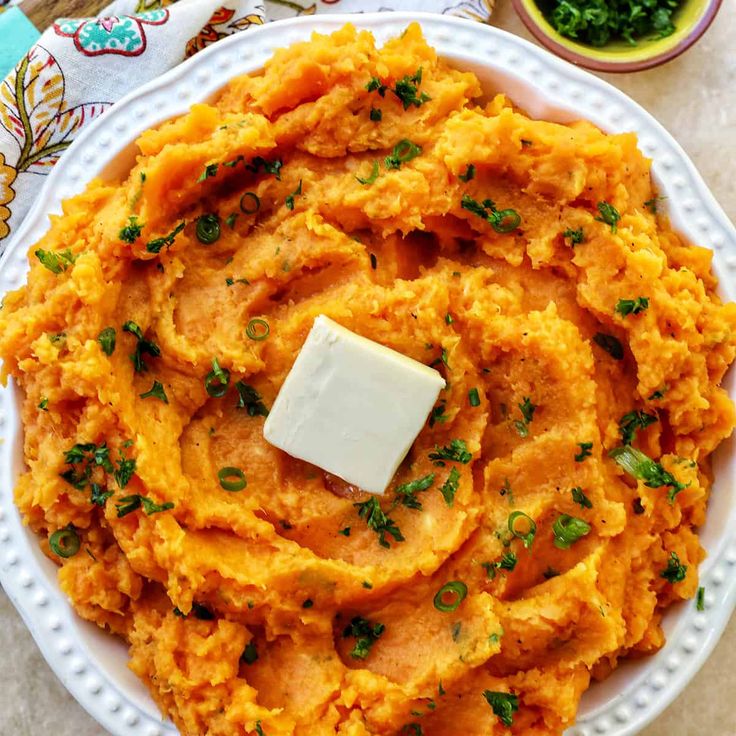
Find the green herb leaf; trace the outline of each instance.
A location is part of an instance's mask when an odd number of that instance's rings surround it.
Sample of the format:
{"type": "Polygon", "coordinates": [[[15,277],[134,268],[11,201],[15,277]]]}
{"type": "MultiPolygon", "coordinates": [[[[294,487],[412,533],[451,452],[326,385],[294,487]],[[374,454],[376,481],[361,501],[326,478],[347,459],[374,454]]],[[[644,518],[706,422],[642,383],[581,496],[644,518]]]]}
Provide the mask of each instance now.
{"type": "Polygon", "coordinates": [[[113,471],[113,476],[118,486],[121,490],[125,488],[135,473],[137,466],[137,462],[135,458],[125,458],[122,454],[118,462],[118,467],[113,471]]]}
{"type": "Polygon", "coordinates": [[[129,216],[127,225],[122,228],[119,232],[119,239],[126,243],[132,244],[140,237],[144,224],[138,222],[138,217],[134,215],[129,216]]]}
{"type": "Polygon", "coordinates": [[[466,183],[470,181],[475,178],[476,169],[475,165],[471,163],[467,165],[466,170],[464,174],[459,174],[458,179],[466,183]]]}
{"type": "Polygon", "coordinates": [[[485,199],[482,203],[475,200],[468,195],[464,194],[461,201],[461,207],[466,210],[487,221],[495,231],[502,234],[509,233],[518,228],[521,223],[521,217],[517,211],[512,209],[497,210],[493,201],[489,199],[485,199]]]}
{"type": "Polygon", "coordinates": [[[174,505],[171,501],[163,504],[157,504],[148,497],[137,494],[133,494],[119,499],[115,504],[117,511],[117,517],[121,518],[133,512],[142,507],[146,515],[150,515],[172,509],[174,505]]]}
{"type": "Polygon", "coordinates": [[[432,428],[437,423],[444,423],[449,417],[445,414],[446,408],[446,400],[442,399],[433,409],[429,418],[429,427],[432,428]]]}
{"type": "Polygon", "coordinates": [[[656,414],[649,414],[640,410],[635,410],[622,416],[619,422],[619,429],[623,445],[628,445],[632,444],[636,437],[636,433],[638,429],[644,429],[652,424],[657,422],[658,418],[656,414]]]}
{"type": "Polygon", "coordinates": [[[387,539],[387,535],[391,536],[396,542],[401,542],[405,540],[396,522],[383,512],[377,499],[374,495],[368,501],[352,504],[358,511],[359,517],[365,520],[369,529],[373,530],[379,536],[379,544],[385,548],[390,548],[390,544],[387,539]]]}
{"type": "Polygon", "coordinates": [[[472,458],[472,454],[467,449],[467,445],[465,441],[461,439],[453,439],[450,444],[443,447],[435,446],[435,451],[429,454],[429,459],[433,461],[436,466],[444,466],[446,461],[459,462],[463,464],[468,464],[472,458]]]}
{"type": "Polygon", "coordinates": [[[575,487],[571,489],[572,500],[583,508],[593,509],[593,506],[590,500],[580,487],[575,487]]]}
{"type": "Polygon", "coordinates": [[[416,494],[419,492],[425,491],[433,485],[435,478],[435,474],[431,473],[421,478],[398,486],[396,487],[396,502],[413,509],[422,510],[422,503],[417,499],[416,494]]]}
{"type": "Polygon", "coordinates": [[[619,220],[621,219],[621,216],[616,208],[606,201],[597,203],[597,206],[600,216],[594,219],[609,225],[612,233],[616,233],[619,220]]]}
{"type": "Polygon", "coordinates": [[[352,619],[350,624],[343,630],[343,638],[355,637],[356,641],[354,646],[349,655],[354,659],[365,660],[369,654],[371,649],[385,631],[385,626],[381,623],[374,623],[360,616],[357,616],[352,619]]]}
{"type": "Polygon", "coordinates": [[[623,317],[630,315],[636,315],[646,310],[649,306],[649,299],[646,297],[638,297],[634,300],[630,299],[619,299],[615,307],[615,312],[619,314],[623,317]]]}
{"type": "MultiPolygon", "coordinates": [[[[394,87],[391,91],[397,96],[402,103],[404,110],[406,110],[412,105],[419,107],[432,98],[423,91],[419,96],[417,93],[422,81],[422,69],[420,66],[413,76],[407,75],[397,81],[394,87]]],[[[378,90],[381,93],[380,87],[378,90]]]]}
{"type": "Polygon", "coordinates": [[[302,181],[300,178],[297,188],[290,194],[285,198],[285,204],[288,210],[293,210],[295,205],[295,196],[302,195],[302,181]]]}
{"type": "Polygon", "coordinates": [[[163,386],[158,380],[154,380],[152,387],[146,392],[140,394],[140,398],[144,399],[149,398],[156,398],[168,405],[168,399],[163,386]]]}
{"type": "Polygon", "coordinates": [[[91,491],[90,498],[90,503],[103,507],[109,498],[114,495],[112,491],[105,490],[102,486],[96,483],[92,483],[90,487],[91,491]]]}
{"type": "Polygon", "coordinates": [[[553,524],[554,546],[560,549],[567,549],[584,536],[588,535],[591,530],[590,525],[583,520],[566,514],[561,514],[553,524]]]}
{"type": "Polygon", "coordinates": [[[570,239],[570,243],[573,247],[584,242],[584,233],[582,227],[577,229],[566,229],[563,233],[563,239],[570,239]]]}
{"type": "Polygon", "coordinates": [[[47,397],[42,397],[41,400],[38,405],[37,408],[43,411],[48,411],[48,405],[49,401],[47,397]]]}
{"type": "Polygon", "coordinates": [[[246,169],[257,174],[261,169],[268,174],[274,175],[277,180],[281,181],[281,175],[280,173],[283,163],[280,159],[268,160],[259,156],[253,159],[250,164],[246,164],[246,169]]]}
{"type": "Polygon", "coordinates": [[[376,122],[380,122],[382,119],[382,111],[377,108],[371,107],[369,115],[371,121],[376,122]]]}
{"type": "Polygon", "coordinates": [[[622,360],[624,356],[624,351],[621,343],[615,336],[599,332],[594,335],[593,339],[596,344],[608,353],[616,360],[622,360]]]}
{"type": "Polygon", "coordinates": [[[459,486],[460,474],[456,467],[452,467],[446,480],[440,489],[440,491],[448,507],[452,507],[454,503],[454,498],[459,486]]]}
{"type": "Polygon", "coordinates": [[[351,532],[351,527],[348,526],[338,531],[338,534],[345,536],[345,537],[349,537],[351,532]]]}
{"type": "Polygon", "coordinates": [[[660,576],[672,584],[679,583],[685,579],[687,572],[687,565],[682,565],[677,553],[673,551],[670,555],[667,566],[661,573],[660,576]]]}
{"type": "Polygon", "coordinates": [[[206,165],[203,171],[196,181],[198,183],[203,181],[208,178],[215,177],[217,173],[219,166],[218,162],[212,164],[206,165]]]}
{"type": "Polygon", "coordinates": [[[696,609],[701,612],[705,610],[705,587],[699,587],[697,592],[696,603],[696,609]]]}
{"type": "Polygon", "coordinates": [[[593,442],[583,442],[581,443],[577,443],[580,448],[580,452],[575,455],[574,458],[576,462],[583,462],[585,458],[592,455],[591,451],[593,446],[593,442]]]}
{"type": "Polygon", "coordinates": [[[73,255],[69,248],[59,252],[49,251],[39,248],[34,251],[34,254],[42,265],[48,270],[57,275],[67,270],[67,268],[75,263],[77,257],[73,255]]]}
{"type": "Polygon", "coordinates": [[[479,406],[481,402],[478,389],[475,386],[468,391],[468,397],[469,403],[471,407],[475,407],[479,406]]]}
{"type": "Polygon", "coordinates": [[[181,221],[168,235],[151,240],[146,245],[146,250],[151,253],[159,254],[163,247],[171,247],[173,244],[177,235],[183,230],[186,224],[185,221],[181,221]]]}
{"type": "Polygon", "coordinates": [[[365,85],[365,89],[370,92],[374,91],[378,92],[380,96],[384,97],[385,93],[388,88],[378,77],[372,77],[369,82],[365,85]]]}
{"type": "Polygon", "coordinates": [[[261,416],[266,417],[269,415],[269,411],[262,401],[262,397],[254,387],[240,380],[234,384],[238,394],[238,401],[235,408],[245,409],[249,417],[261,416]]]}
{"type": "Polygon", "coordinates": [[[248,665],[254,664],[258,659],[258,654],[256,645],[254,640],[251,640],[246,646],[239,660],[248,665]]]}
{"type": "Polygon", "coordinates": [[[111,356],[115,350],[116,342],[116,330],[112,327],[106,327],[98,334],[97,338],[102,350],[107,356],[111,356]]]}
{"type": "Polygon", "coordinates": [[[403,139],[394,146],[391,154],[385,158],[384,162],[387,169],[400,169],[402,163],[410,161],[419,156],[422,152],[422,148],[407,139],[403,139]]]}
{"type": "Polygon", "coordinates": [[[129,356],[133,364],[136,372],[144,372],[149,369],[142,356],[146,353],[152,357],[159,357],[161,353],[157,344],[144,338],[141,328],[134,321],[128,321],[122,325],[123,331],[132,334],[137,339],[136,350],[129,356]]]}
{"type": "Polygon", "coordinates": [[[483,696],[492,709],[494,713],[504,725],[509,727],[513,725],[513,714],[518,711],[519,705],[519,699],[515,694],[503,692],[484,690],[483,696]]]}

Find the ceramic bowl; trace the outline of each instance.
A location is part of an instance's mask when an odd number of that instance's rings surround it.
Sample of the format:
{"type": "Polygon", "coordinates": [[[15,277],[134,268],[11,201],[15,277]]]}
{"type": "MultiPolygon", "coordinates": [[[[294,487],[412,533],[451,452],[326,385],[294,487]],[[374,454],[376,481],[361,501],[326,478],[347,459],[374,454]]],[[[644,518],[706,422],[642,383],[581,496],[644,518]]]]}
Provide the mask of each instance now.
{"type": "MultiPolygon", "coordinates": [[[[413,20],[419,20],[429,43],[454,66],[476,72],[489,95],[502,89],[533,117],[563,122],[586,118],[608,132],[636,131],[642,151],[653,161],[653,175],[673,225],[684,238],[714,249],[713,267],[722,284],[721,297],[736,300],[736,231],[679,145],[652,116],[616,88],[513,35],[480,23],[431,14],[386,13],[305,17],[259,26],[214,44],[191,59],[122,99],[81,133],[51,173],[0,262],[0,295],[23,284],[28,270],[27,249],[49,229],[48,214],[61,212],[61,201],[82,191],[93,178],[122,176],[134,164],[134,141],[142,131],[187,111],[193,103],[209,99],[234,76],[258,70],[277,48],[309,38],[313,31],[331,33],[348,21],[373,32],[379,44],[397,35],[413,20]]],[[[163,720],[145,688],[127,667],[127,649],[124,644],[78,617],[58,587],[56,566],[40,552],[37,537],[25,528],[13,501],[13,488],[23,465],[19,396],[13,384],[0,389],[0,582],[25,621],[47,661],[72,694],[112,736],[176,736],[175,727],[163,720]]],[[[708,557],[700,568],[701,584],[706,587],[705,610],[698,612],[692,600],[668,610],[663,620],[668,642],[655,656],[624,663],[609,679],[593,685],[583,698],[577,722],[565,736],[631,736],[639,731],[675,699],[712,651],[736,603],[736,453],[733,442],[725,442],[714,457],[715,479],[707,522],[700,533],[708,557]]],[[[732,372],[725,383],[732,396],[736,396],[732,372]]]]}
{"type": "Polygon", "coordinates": [[[674,19],[676,30],[672,35],[662,38],[640,39],[635,46],[623,41],[613,41],[600,48],[580,43],[557,32],[545,17],[536,0],[513,0],[514,8],[529,30],[541,44],[559,56],[575,64],[597,71],[626,73],[648,69],[670,61],[691,47],[709,28],[722,4],[722,0],[686,0],[674,19]]]}

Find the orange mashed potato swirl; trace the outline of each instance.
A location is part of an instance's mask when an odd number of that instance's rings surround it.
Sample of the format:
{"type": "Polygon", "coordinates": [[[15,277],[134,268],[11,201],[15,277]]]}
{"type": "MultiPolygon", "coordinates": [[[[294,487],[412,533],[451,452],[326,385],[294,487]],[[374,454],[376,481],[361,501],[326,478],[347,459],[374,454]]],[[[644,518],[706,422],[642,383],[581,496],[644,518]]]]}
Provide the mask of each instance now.
{"type": "Polygon", "coordinates": [[[704,520],[712,476],[708,457],[734,426],[733,404],[719,384],[734,357],[736,306],[719,302],[708,250],[682,242],[655,210],[650,168],[633,135],[606,135],[587,122],[564,125],[529,119],[502,96],[484,100],[478,79],[439,60],[416,25],[378,51],[371,35],[348,27],[277,52],[261,73],[233,80],[215,100],[140,136],[136,162],[125,181],[97,182],[66,204],[41,242],[31,247],[28,285],[6,297],[0,316],[0,350],[5,370],[22,388],[27,470],[17,482],[17,504],[51,558],[60,564],[59,582],[80,615],[123,638],[130,646],[131,665],[184,736],[462,734],[559,734],[574,721],[580,696],[594,678],[605,677],[623,656],[651,653],[662,645],[661,613],[668,605],[696,594],[702,550],[695,530],[704,520]],[[318,313],[441,371],[449,384],[375,514],[358,513],[371,497],[273,448],[262,439],[264,418],[318,313]],[[631,446],[653,460],[628,473],[608,452],[631,446]],[[247,486],[229,493],[217,477],[221,468],[241,469],[247,486]],[[255,318],[269,324],[266,339],[249,339],[245,328],[255,318]],[[213,225],[196,218],[216,214],[220,237],[206,244],[213,225]],[[429,457],[453,446],[452,459],[429,457]],[[436,597],[452,581],[456,593],[436,597]]]}

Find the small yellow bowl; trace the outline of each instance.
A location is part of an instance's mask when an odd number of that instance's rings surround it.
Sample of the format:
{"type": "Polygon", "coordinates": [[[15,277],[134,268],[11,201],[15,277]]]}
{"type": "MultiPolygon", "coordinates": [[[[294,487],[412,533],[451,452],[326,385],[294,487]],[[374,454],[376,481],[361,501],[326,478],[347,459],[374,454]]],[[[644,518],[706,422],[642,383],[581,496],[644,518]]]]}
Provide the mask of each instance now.
{"type": "Polygon", "coordinates": [[[713,21],[723,0],[687,0],[674,17],[676,29],[673,34],[664,38],[640,39],[634,47],[624,41],[613,41],[602,47],[594,47],[563,36],[552,27],[534,0],[513,0],[514,8],[526,26],[539,42],[559,56],[573,63],[596,71],[613,72],[633,72],[651,68],[671,60],[692,46],[705,32],[713,21]]]}

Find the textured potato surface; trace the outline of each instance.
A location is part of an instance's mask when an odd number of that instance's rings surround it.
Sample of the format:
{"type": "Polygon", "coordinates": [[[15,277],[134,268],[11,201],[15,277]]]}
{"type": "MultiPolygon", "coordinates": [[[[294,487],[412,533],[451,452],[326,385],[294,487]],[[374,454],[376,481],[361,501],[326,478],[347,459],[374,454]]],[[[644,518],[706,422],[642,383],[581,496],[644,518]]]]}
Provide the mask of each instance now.
{"type": "Polygon", "coordinates": [[[649,162],[638,150],[635,135],[607,135],[586,121],[565,125],[531,119],[504,97],[484,98],[477,77],[440,61],[415,26],[377,50],[371,35],[348,27],[277,52],[261,73],[232,80],[215,100],[140,136],[136,162],[125,181],[96,181],[53,219],[49,232],[30,248],[28,285],[6,297],[0,316],[0,350],[4,372],[22,388],[26,471],[17,481],[16,504],[59,569],[60,584],[80,615],[127,641],[133,668],[184,736],[559,734],[574,721],[580,695],[626,656],[652,653],[662,645],[661,612],[673,603],[696,595],[702,550],[698,540],[712,480],[709,456],[734,427],[734,405],[719,384],[734,357],[736,307],[717,298],[709,250],[682,241],[657,212],[649,162]],[[262,438],[263,420],[318,314],[441,371],[448,385],[385,496],[379,500],[273,448],[262,438]],[[456,592],[436,595],[449,582],[456,592]]]}

